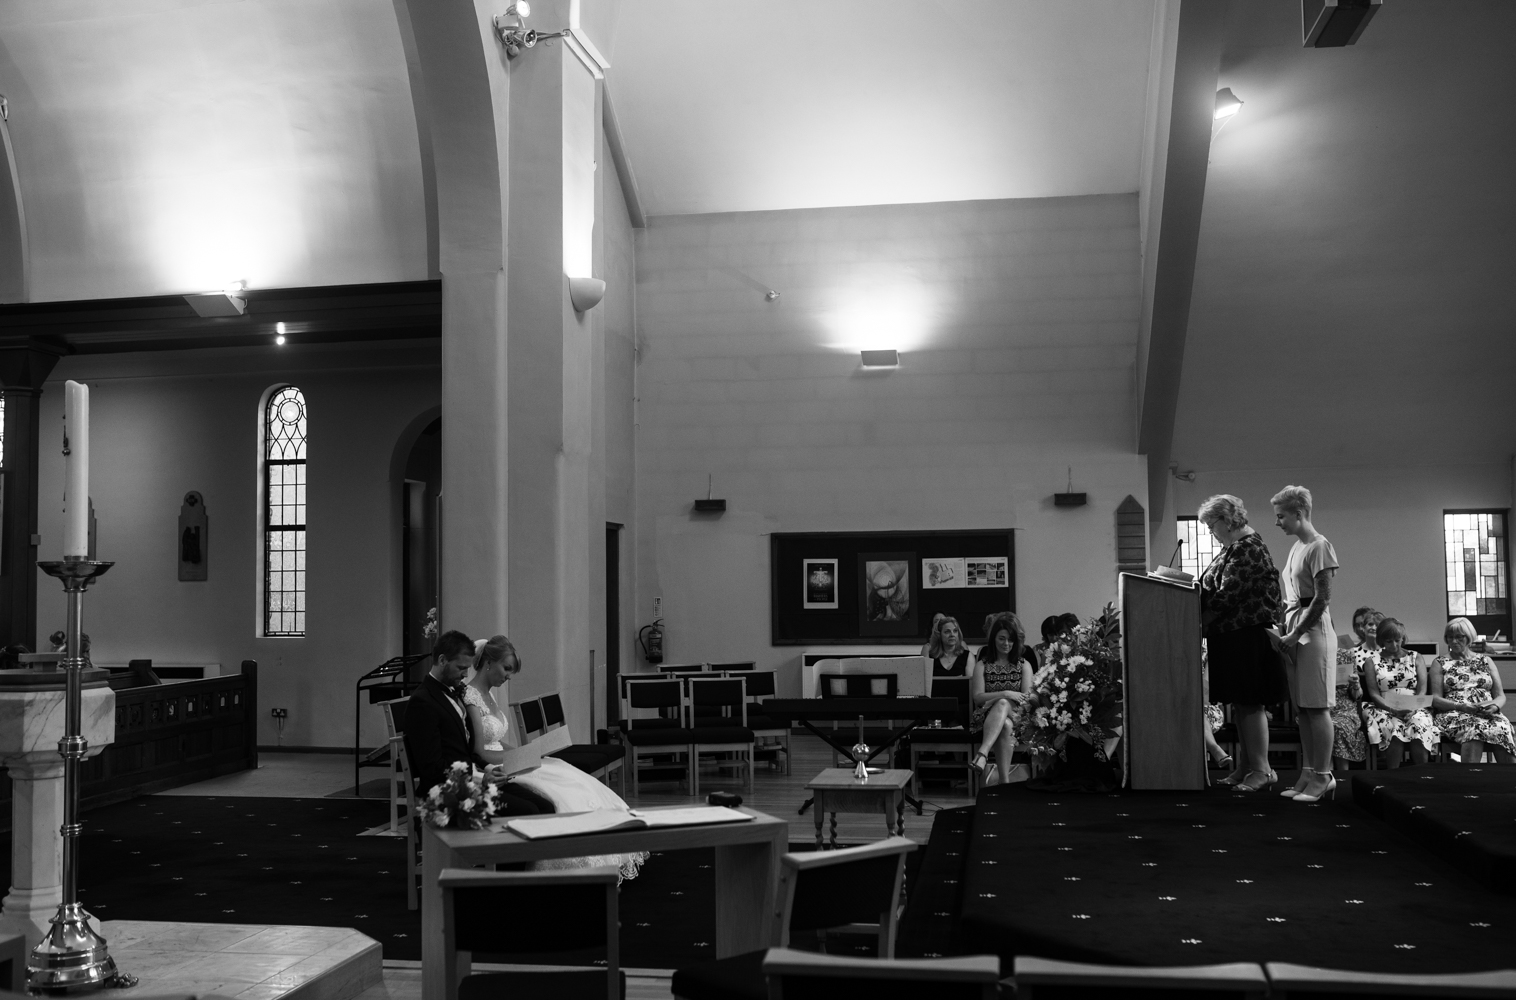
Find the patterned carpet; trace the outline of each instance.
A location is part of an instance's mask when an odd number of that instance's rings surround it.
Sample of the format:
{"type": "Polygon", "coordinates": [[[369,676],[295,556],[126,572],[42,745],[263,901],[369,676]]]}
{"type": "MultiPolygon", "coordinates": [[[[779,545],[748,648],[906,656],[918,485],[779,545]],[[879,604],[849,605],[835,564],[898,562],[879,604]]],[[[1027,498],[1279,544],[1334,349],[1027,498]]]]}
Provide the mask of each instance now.
{"type": "Polygon", "coordinates": [[[1396,972],[1458,972],[1511,967],[1509,942],[1516,927],[1509,900],[1352,804],[1344,788],[1336,801],[1304,806],[1272,794],[1245,796],[1216,789],[1206,793],[1045,794],[1013,786],[990,789],[978,801],[965,861],[960,948],[1072,960],[1141,965],[1285,961],[1336,968],[1396,972]]]}

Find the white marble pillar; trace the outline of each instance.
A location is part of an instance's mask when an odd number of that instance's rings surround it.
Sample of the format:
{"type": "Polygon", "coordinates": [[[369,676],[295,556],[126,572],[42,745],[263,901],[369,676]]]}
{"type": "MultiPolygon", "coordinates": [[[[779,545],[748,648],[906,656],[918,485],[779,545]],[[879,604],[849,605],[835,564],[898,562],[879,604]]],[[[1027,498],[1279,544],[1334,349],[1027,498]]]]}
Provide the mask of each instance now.
{"type": "MultiPolygon", "coordinates": [[[[40,941],[61,902],[62,884],[63,761],[56,748],[65,731],[63,672],[5,671],[6,675],[33,675],[5,679],[38,683],[55,680],[59,688],[41,689],[0,682],[0,760],[12,779],[12,883],[0,909],[0,932],[24,934],[29,949],[40,941]]],[[[115,693],[100,679],[81,693],[81,732],[88,744],[86,757],[98,755],[114,739],[115,693]]]]}

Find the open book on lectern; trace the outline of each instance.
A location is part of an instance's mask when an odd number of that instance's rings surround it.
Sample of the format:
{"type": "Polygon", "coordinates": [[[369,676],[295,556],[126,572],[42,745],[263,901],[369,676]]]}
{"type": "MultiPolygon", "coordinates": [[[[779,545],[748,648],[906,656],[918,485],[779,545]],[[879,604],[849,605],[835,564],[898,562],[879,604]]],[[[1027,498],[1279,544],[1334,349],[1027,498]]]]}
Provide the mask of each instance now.
{"type": "Polygon", "coordinates": [[[605,809],[585,812],[509,819],[504,825],[507,830],[529,840],[629,830],[677,827],[750,821],[753,816],[731,808],[719,806],[659,809],[646,811],[605,809]]]}

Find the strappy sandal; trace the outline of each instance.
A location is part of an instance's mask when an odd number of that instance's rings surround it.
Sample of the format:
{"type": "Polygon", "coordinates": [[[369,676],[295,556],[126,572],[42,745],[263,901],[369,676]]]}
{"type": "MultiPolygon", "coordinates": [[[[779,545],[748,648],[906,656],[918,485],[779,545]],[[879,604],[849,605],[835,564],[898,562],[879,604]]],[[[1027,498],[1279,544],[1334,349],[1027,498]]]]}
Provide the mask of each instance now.
{"type": "Polygon", "coordinates": [[[1271,769],[1266,771],[1252,770],[1246,772],[1242,780],[1232,786],[1234,791],[1252,793],[1268,789],[1279,780],[1276,772],[1271,769]],[[1247,778],[1253,774],[1267,775],[1267,780],[1261,784],[1257,785],[1249,784],[1247,778]]]}
{"type": "Polygon", "coordinates": [[[1212,765],[1213,769],[1230,770],[1235,767],[1235,762],[1232,755],[1226,754],[1221,759],[1213,760],[1212,765]]]}
{"type": "Polygon", "coordinates": [[[988,763],[988,755],[982,751],[976,753],[971,760],[970,765],[973,769],[983,774],[988,763]]]}

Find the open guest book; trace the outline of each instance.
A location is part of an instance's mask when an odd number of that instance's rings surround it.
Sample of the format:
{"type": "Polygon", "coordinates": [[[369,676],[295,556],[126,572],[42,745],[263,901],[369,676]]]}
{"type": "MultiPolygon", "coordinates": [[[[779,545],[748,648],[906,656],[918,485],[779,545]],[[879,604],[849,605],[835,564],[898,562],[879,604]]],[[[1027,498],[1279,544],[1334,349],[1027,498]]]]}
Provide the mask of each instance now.
{"type": "Polygon", "coordinates": [[[645,811],[608,809],[566,814],[515,818],[505,821],[504,828],[526,839],[532,840],[617,831],[689,826],[750,821],[752,816],[731,808],[719,806],[658,809],[645,811]]]}

